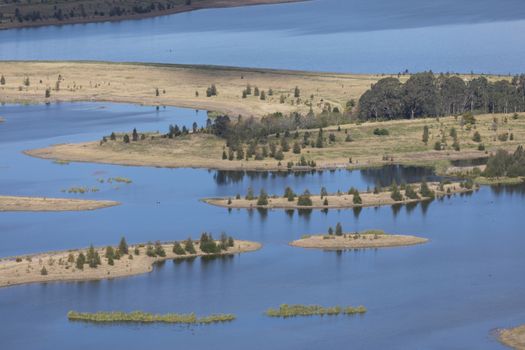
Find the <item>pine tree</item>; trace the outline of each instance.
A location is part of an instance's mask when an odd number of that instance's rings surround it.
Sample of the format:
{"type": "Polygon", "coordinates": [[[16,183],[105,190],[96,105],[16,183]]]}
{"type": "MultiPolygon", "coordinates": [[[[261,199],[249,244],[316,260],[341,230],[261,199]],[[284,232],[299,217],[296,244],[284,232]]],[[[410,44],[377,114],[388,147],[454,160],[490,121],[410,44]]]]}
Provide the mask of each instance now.
{"type": "Polygon", "coordinates": [[[44,276],[48,274],[47,270],[45,266],[43,266],[40,272],[42,276],[43,275],[44,276]]]}
{"type": "Polygon", "coordinates": [[[295,142],[293,146],[293,153],[296,154],[300,154],[301,152],[301,147],[298,142],[295,142]]]}
{"type": "Polygon", "coordinates": [[[78,256],[76,260],[76,267],[79,269],[83,270],[84,265],[86,261],[85,255],[81,252],[78,256]]]}
{"type": "Polygon", "coordinates": [[[260,206],[264,206],[268,205],[268,196],[265,190],[261,188],[260,193],[257,201],[257,205],[260,206]]]}
{"type": "Polygon", "coordinates": [[[1,75],[0,80],[0,85],[4,85],[6,84],[6,80],[4,76],[5,75],[1,75]]]}
{"type": "Polygon", "coordinates": [[[185,245],[184,248],[187,253],[192,254],[196,254],[196,252],[193,241],[192,242],[191,238],[189,238],[185,241],[185,245]]]}
{"type": "Polygon", "coordinates": [[[121,254],[121,255],[128,254],[129,250],[128,249],[128,245],[125,238],[126,237],[122,237],[119,243],[119,245],[118,249],[121,254]]]}
{"type": "Polygon", "coordinates": [[[336,225],[335,231],[335,235],[340,236],[344,235],[343,234],[342,225],[338,222],[336,225]]]}
{"type": "Polygon", "coordinates": [[[355,191],[353,195],[353,203],[357,205],[361,205],[362,204],[362,200],[358,191],[355,191]]]}
{"type": "Polygon", "coordinates": [[[247,193],[245,197],[246,200],[252,200],[254,199],[254,195],[253,190],[251,187],[249,187],[247,193]]]}

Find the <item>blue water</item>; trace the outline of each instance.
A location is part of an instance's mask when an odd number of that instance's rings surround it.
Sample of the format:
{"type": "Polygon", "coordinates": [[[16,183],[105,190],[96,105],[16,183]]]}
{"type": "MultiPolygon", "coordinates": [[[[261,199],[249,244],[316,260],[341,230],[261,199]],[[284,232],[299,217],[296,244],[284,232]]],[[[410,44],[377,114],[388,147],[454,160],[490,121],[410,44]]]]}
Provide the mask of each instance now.
{"type": "Polygon", "coordinates": [[[288,185],[298,191],[308,188],[316,193],[322,184],[332,191],[353,186],[363,189],[378,182],[389,183],[392,179],[410,181],[433,176],[428,169],[392,167],[363,171],[329,171],[294,175],[220,172],[197,169],[165,169],[78,163],[63,165],[22,155],[21,150],[57,143],[93,140],[113,131],[146,130],[166,130],[169,123],[205,123],[206,113],[174,108],[157,111],[152,107],[99,103],[69,103],[44,106],[2,106],[0,112],[7,122],[0,124],[0,193],[110,199],[121,201],[121,206],[89,212],[57,213],[0,213],[0,256],[114,243],[123,235],[131,242],[196,238],[204,229],[219,234],[223,230],[236,237],[263,242],[263,250],[223,259],[166,262],[148,274],[109,281],[28,285],[0,289],[0,344],[2,349],[29,349],[86,348],[102,344],[106,347],[137,349],[166,346],[202,349],[212,347],[238,349],[316,349],[328,347],[367,349],[503,349],[490,333],[495,328],[525,323],[524,235],[518,220],[525,209],[525,187],[483,188],[472,195],[452,197],[413,207],[364,208],[359,212],[348,210],[315,211],[302,215],[276,210],[265,212],[227,209],[209,206],[199,201],[202,197],[243,195],[249,186],[279,193],[288,185]],[[345,230],[381,229],[394,233],[416,234],[431,239],[428,244],[410,247],[335,253],[289,247],[287,243],[303,234],[323,232],[340,221],[345,230]],[[101,326],[68,322],[65,314],[72,309],[83,311],[138,309],[153,312],[235,313],[238,319],[232,323],[209,326],[183,327],[168,325],[123,325],[101,326]],[[265,309],[283,303],[366,305],[369,312],[361,317],[300,318],[283,320],[266,318],[263,313],[265,309]],[[61,189],[71,186],[98,186],[102,191],[83,195],[62,194],[61,189]],[[133,184],[98,184],[95,179],[116,176],[130,177],[133,184]]]}
{"type": "Polygon", "coordinates": [[[364,73],[395,73],[407,69],[411,71],[429,70],[447,72],[520,73],[524,71],[525,47],[522,42],[525,29],[525,2],[518,0],[400,0],[378,1],[348,0],[314,0],[301,3],[206,10],[134,21],[70,25],[0,31],[0,60],[99,60],[228,65],[364,73]]]}

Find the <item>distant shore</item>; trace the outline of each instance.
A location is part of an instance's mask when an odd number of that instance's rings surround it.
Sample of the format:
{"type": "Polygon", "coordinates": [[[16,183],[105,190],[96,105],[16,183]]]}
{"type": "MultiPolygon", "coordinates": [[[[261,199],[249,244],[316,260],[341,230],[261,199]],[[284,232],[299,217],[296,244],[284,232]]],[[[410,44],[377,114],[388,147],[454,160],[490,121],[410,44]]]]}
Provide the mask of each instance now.
{"type": "MultiPolygon", "coordinates": [[[[150,257],[146,253],[147,248],[145,244],[134,245],[129,247],[130,251],[129,256],[125,255],[113,261],[114,265],[110,265],[108,261],[104,256],[106,249],[99,247],[94,250],[101,256],[102,264],[95,268],[91,268],[86,265],[83,269],[78,269],[74,261],[70,261],[70,255],[76,257],[81,253],[86,254],[88,249],[61,251],[19,256],[0,259],[0,287],[32,283],[101,280],[136,275],[151,272],[155,263],[169,259],[188,258],[212,255],[202,252],[198,246],[199,241],[195,241],[195,254],[187,253],[183,255],[176,254],[172,251],[173,242],[160,244],[165,251],[165,256],[150,257]],[[134,254],[135,247],[139,254],[134,254]],[[45,275],[41,272],[45,267],[45,275]]],[[[249,241],[235,240],[233,246],[222,252],[214,255],[227,255],[255,251],[261,248],[261,244],[249,241]]]]}
{"type": "MultiPolygon", "coordinates": [[[[412,199],[406,196],[406,191],[400,190],[404,200],[395,201],[391,196],[391,191],[383,189],[379,193],[365,192],[360,193],[361,203],[356,203],[353,201],[354,195],[345,193],[335,194],[329,194],[325,196],[315,195],[309,196],[313,204],[309,206],[299,205],[297,200],[290,201],[286,198],[282,196],[276,197],[268,197],[268,205],[257,205],[257,198],[250,200],[243,198],[238,199],[234,198],[213,198],[203,199],[204,202],[216,206],[228,208],[242,208],[247,209],[256,208],[279,209],[338,209],[360,207],[378,206],[415,203],[428,200],[433,198],[419,195],[419,198],[412,199]],[[325,199],[327,204],[324,204],[325,199]]],[[[440,184],[437,182],[432,182],[427,185],[435,193],[435,197],[439,197],[461,193],[473,192],[477,188],[463,188],[459,182],[455,182],[443,185],[443,190],[439,189],[440,184]]],[[[421,184],[410,184],[415,188],[416,192],[419,192],[421,184]]]]}
{"type": "Polygon", "coordinates": [[[525,349],[525,324],[514,328],[503,329],[498,332],[498,339],[505,345],[510,347],[514,349],[523,350],[525,349]]]}
{"type": "Polygon", "coordinates": [[[93,210],[115,206],[120,204],[120,202],[104,200],[89,200],[65,198],[32,197],[14,196],[4,196],[0,195],[0,212],[11,211],[76,211],[93,210]]]}
{"type": "MultiPolygon", "coordinates": [[[[263,5],[309,1],[307,0],[203,0],[196,2],[192,2],[188,5],[184,4],[176,5],[168,9],[160,10],[155,10],[145,13],[129,14],[117,16],[109,16],[109,15],[85,17],[78,16],[66,18],[59,20],[53,17],[38,21],[8,22],[0,22],[0,30],[35,27],[52,26],[58,26],[70,24],[81,24],[107,22],[115,22],[129,20],[135,20],[163,16],[204,9],[237,7],[263,5]]],[[[22,8],[22,10],[31,10],[31,8],[22,8]]]]}
{"type": "Polygon", "coordinates": [[[409,235],[402,235],[386,234],[381,231],[366,231],[364,232],[346,233],[340,236],[334,235],[307,235],[303,238],[291,242],[290,246],[305,248],[313,248],[330,250],[373,248],[377,248],[405,246],[420,244],[428,242],[428,239],[409,235]]]}

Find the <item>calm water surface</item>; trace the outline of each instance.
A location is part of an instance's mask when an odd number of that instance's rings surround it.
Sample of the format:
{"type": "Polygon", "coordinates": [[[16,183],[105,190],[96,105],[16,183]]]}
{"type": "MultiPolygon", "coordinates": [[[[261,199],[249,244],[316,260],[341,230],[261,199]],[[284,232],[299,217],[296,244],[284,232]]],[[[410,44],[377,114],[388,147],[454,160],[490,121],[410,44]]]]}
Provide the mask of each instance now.
{"type": "Polygon", "coordinates": [[[521,0],[380,0],[373,1],[354,0],[315,0],[300,3],[225,9],[206,10],[135,21],[71,25],[0,31],[0,60],[103,60],[226,65],[366,73],[432,70],[437,71],[482,72],[503,74],[525,72],[523,36],[525,29],[525,3],[521,0]]]}
{"type": "Polygon", "coordinates": [[[187,348],[319,349],[329,347],[365,349],[502,349],[490,334],[493,328],[525,323],[525,257],[523,250],[525,239],[519,219],[525,209],[525,187],[483,188],[474,194],[449,198],[411,207],[352,210],[313,211],[308,215],[290,214],[279,210],[264,212],[215,208],[199,201],[201,197],[242,195],[250,185],[257,191],[264,186],[270,193],[281,192],[285,186],[317,192],[322,185],[333,191],[353,186],[363,189],[378,182],[387,184],[393,179],[409,182],[432,176],[428,169],[391,167],[380,170],[320,172],[297,175],[222,172],[194,169],[163,169],[76,163],[61,165],[23,155],[22,150],[56,143],[92,140],[114,131],[139,130],[166,130],[169,123],[205,123],[206,112],[173,108],[157,111],[151,107],[99,103],[52,104],[49,106],[0,106],[0,113],[7,121],[0,125],[0,193],[110,199],[121,201],[122,206],[89,212],[57,213],[0,213],[0,256],[85,246],[116,243],[122,234],[131,242],[197,237],[201,231],[227,232],[239,238],[260,241],[265,245],[261,251],[217,260],[169,261],[157,266],[153,273],[110,281],[29,285],[0,289],[0,346],[6,349],[27,349],[88,348],[98,344],[110,347],[140,349],[170,345],[187,348]],[[428,244],[415,247],[335,253],[289,247],[287,243],[303,234],[324,232],[340,220],[346,231],[376,228],[395,233],[417,234],[430,239],[428,244]],[[166,325],[125,325],[101,326],[68,322],[65,315],[69,309],[84,311],[137,309],[154,312],[236,313],[236,322],[205,327],[181,327],[166,325]],[[370,311],[362,317],[332,317],[279,320],[264,317],[263,310],[283,303],[304,303],[366,305],[370,311]],[[61,189],[72,186],[97,186],[101,192],[82,195],[62,194],[61,189]],[[130,177],[134,182],[128,185],[100,184],[95,179],[115,176],[130,177]]]}

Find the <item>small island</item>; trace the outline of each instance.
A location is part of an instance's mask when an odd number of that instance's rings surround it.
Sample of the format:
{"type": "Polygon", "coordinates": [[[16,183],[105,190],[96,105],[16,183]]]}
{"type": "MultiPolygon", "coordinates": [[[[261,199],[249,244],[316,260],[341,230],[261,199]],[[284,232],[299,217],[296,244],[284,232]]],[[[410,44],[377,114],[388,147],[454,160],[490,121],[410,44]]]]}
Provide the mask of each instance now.
{"type": "Polygon", "coordinates": [[[409,235],[400,235],[388,234],[381,230],[372,230],[350,233],[343,233],[339,222],[336,227],[335,232],[330,227],[328,234],[312,235],[304,235],[301,239],[290,242],[290,245],[296,247],[330,250],[356,249],[365,248],[378,248],[389,247],[406,246],[420,244],[428,242],[428,239],[409,235]]]}
{"type": "Polygon", "coordinates": [[[101,200],[85,200],[66,198],[29,197],[17,196],[0,196],[0,212],[11,211],[79,211],[100,209],[119,205],[120,203],[115,201],[101,200]]]}
{"type": "Polygon", "coordinates": [[[338,306],[325,307],[318,305],[301,305],[299,304],[293,305],[281,304],[278,309],[270,308],[267,310],[265,314],[270,317],[276,317],[285,318],[303,316],[330,316],[363,314],[367,312],[367,310],[363,305],[356,307],[348,306],[344,307],[338,306]]]}
{"type": "Polygon", "coordinates": [[[517,327],[508,329],[503,329],[498,332],[498,339],[505,345],[510,347],[514,349],[521,349],[519,350],[525,349],[525,324],[517,327]]]}
{"type": "Polygon", "coordinates": [[[381,188],[377,187],[370,191],[360,192],[352,187],[347,192],[328,193],[323,186],[319,195],[313,195],[307,190],[298,195],[289,187],[285,189],[283,196],[269,196],[263,189],[256,198],[251,187],[245,197],[238,195],[234,198],[212,198],[202,199],[206,203],[217,206],[229,208],[241,208],[250,209],[254,208],[281,209],[335,209],[403,204],[419,202],[433,199],[437,197],[449,196],[460,193],[466,193],[474,191],[478,187],[470,180],[463,182],[425,182],[414,184],[404,184],[399,186],[394,182],[389,188],[381,188]]]}
{"type": "Polygon", "coordinates": [[[188,258],[203,256],[220,256],[255,251],[261,248],[261,244],[249,241],[236,240],[222,233],[219,240],[214,240],[211,234],[203,233],[199,240],[194,241],[190,238],[184,241],[147,243],[128,246],[127,241],[123,237],[117,247],[111,246],[85,249],[51,252],[0,259],[0,287],[41,282],[101,280],[136,275],[152,271],[154,263],[169,259],[188,258]]]}
{"type": "Polygon", "coordinates": [[[201,317],[197,317],[194,313],[184,314],[171,313],[165,314],[155,314],[138,311],[128,312],[97,312],[93,313],[69,311],[67,316],[70,321],[77,321],[95,323],[145,323],[149,324],[154,323],[184,324],[189,325],[193,325],[197,324],[202,325],[217,323],[228,322],[235,320],[235,315],[231,314],[215,314],[201,317]]]}

